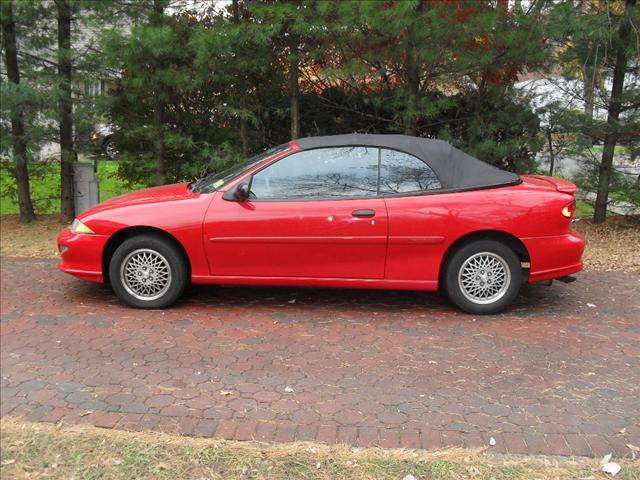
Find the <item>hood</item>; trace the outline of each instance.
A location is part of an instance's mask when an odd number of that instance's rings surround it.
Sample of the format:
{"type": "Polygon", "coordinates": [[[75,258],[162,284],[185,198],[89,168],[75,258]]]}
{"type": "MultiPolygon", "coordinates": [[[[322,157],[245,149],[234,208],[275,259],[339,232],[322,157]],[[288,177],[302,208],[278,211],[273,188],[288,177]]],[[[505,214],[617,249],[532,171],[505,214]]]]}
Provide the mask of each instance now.
{"type": "Polygon", "coordinates": [[[100,212],[119,208],[139,205],[160,203],[191,199],[199,196],[201,194],[189,191],[187,183],[178,183],[143,189],[115,197],[100,204],[82,213],[78,218],[83,218],[89,215],[100,212]]]}

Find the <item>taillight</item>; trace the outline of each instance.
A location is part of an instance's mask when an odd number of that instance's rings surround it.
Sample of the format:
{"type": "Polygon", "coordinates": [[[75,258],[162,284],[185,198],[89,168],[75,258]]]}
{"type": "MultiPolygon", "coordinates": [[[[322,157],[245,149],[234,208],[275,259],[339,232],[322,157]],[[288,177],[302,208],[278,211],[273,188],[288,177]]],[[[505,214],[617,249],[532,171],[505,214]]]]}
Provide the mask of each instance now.
{"type": "Polygon", "coordinates": [[[562,215],[567,218],[571,219],[574,216],[576,208],[576,203],[574,199],[573,201],[562,209],[562,215]]]}

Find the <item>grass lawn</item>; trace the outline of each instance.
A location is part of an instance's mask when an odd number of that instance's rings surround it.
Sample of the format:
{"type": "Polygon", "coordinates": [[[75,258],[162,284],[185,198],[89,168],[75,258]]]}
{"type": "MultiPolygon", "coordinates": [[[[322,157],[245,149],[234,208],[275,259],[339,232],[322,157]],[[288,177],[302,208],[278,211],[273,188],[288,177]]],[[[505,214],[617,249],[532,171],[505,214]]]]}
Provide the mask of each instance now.
{"type": "Polygon", "coordinates": [[[592,218],[594,213],[594,207],[582,200],[576,200],[576,209],[575,218],[592,218]]]}
{"type": "MultiPolygon", "coordinates": [[[[495,456],[482,449],[449,449],[432,452],[353,448],[341,445],[329,446],[314,443],[272,444],[191,438],[159,433],[136,433],[99,429],[87,426],[70,426],[32,423],[12,418],[3,418],[1,425],[1,478],[25,479],[38,478],[61,479],[79,478],[86,479],[233,479],[237,478],[282,480],[289,479],[387,479],[400,480],[411,474],[417,479],[475,479],[479,480],[536,479],[602,479],[607,478],[600,470],[599,460],[579,458],[562,459],[549,457],[495,456]]],[[[616,479],[627,480],[640,480],[640,463],[628,460],[618,462],[623,467],[616,479]]]]}
{"type": "MultiPolygon", "coordinates": [[[[31,185],[32,196],[37,215],[59,213],[60,167],[59,163],[46,163],[42,162],[30,164],[30,170],[32,174],[31,185]]],[[[98,170],[97,174],[100,186],[100,202],[137,188],[127,189],[123,181],[117,177],[118,162],[100,160],[98,164],[98,170]]],[[[16,200],[3,192],[15,190],[15,180],[8,170],[2,169],[0,173],[0,190],[3,194],[0,199],[0,213],[5,214],[17,214],[19,210],[16,200]]]]}
{"type": "MultiPolygon", "coordinates": [[[[628,149],[626,146],[622,145],[616,145],[614,149],[614,155],[618,155],[625,154],[627,153],[628,149]]],[[[597,152],[601,154],[603,151],[603,145],[595,145],[591,146],[591,151],[597,152]]]]}

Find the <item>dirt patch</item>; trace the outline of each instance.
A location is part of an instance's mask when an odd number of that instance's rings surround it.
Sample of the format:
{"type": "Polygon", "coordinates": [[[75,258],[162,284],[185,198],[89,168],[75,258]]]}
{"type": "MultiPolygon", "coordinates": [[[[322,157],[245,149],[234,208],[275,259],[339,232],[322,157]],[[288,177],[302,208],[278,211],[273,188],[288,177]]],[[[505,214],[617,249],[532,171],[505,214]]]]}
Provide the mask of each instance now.
{"type": "MultiPolygon", "coordinates": [[[[604,225],[594,225],[592,221],[587,219],[580,219],[574,222],[574,228],[587,237],[587,246],[584,257],[585,270],[606,271],[621,270],[625,271],[640,272],[640,256],[637,251],[640,244],[640,216],[611,216],[604,225]]],[[[0,222],[1,233],[0,242],[2,255],[11,256],[44,257],[57,257],[56,237],[63,227],[60,223],[58,215],[52,215],[40,216],[37,222],[27,225],[21,224],[17,215],[2,215],[0,222]]]]}

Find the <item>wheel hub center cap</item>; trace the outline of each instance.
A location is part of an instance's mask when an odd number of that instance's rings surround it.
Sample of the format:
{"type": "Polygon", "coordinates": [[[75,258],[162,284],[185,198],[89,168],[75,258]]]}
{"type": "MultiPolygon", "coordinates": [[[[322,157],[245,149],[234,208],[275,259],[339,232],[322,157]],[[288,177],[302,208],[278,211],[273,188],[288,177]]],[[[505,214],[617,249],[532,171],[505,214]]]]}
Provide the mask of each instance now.
{"type": "Polygon", "coordinates": [[[467,299],[476,304],[488,304],[499,300],[506,292],[509,287],[511,275],[506,261],[494,252],[481,252],[471,256],[464,262],[459,271],[458,278],[459,285],[462,293],[467,299]]]}
{"type": "Polygon", "coordinates": [[[121,268],[121,278],[126,289],[137,298],[148,300],[158,298],[168,289],[171,282],[171,270],[167,261],[159,252],[148,249],[140,249],[131,253],[125,260],[121,268]]]}

